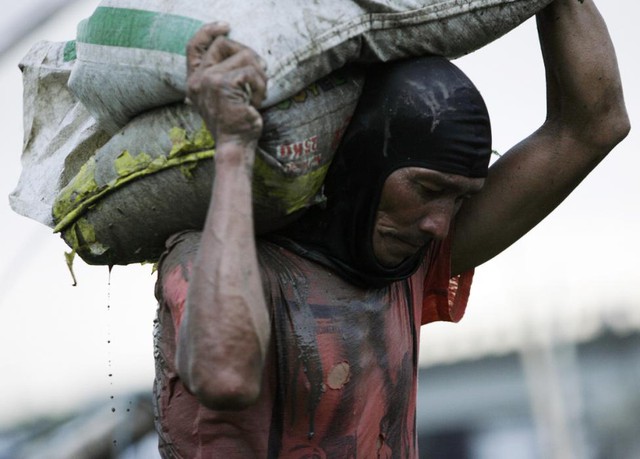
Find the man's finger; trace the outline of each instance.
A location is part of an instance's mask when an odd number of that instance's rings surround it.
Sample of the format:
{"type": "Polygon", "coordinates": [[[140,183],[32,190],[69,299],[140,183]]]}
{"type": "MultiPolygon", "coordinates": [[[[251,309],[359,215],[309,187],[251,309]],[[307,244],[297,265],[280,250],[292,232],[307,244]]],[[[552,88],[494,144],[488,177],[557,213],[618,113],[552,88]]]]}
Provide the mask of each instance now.
{"type": "Polygon", "coordinates": [[[260,107],[266,95],[266,79],[258,72],[254,66],[247,66],[245,67],[236,69],[230,72],[225,73],[224,79],[225,79],[229,88],[233,88],[233,92],[240,97],[246,102],[256,108],[260,107]]]}
{"type": "Polygon", "coordinates": [[[187,45],[186,54],[187,52],[187,69],[188,73],[192,73],[201,62],[203,57],[217,37],[226,35],[230,29],[229,23],[221,22],[207,24],[201,27],[191,39],[187,45]]]}
{"type": "Polygon", "coordinates": [[[251,49],[223,37],[221,37],[219,42],[218,39],[211,47],[206,57],[203,58],[202,65],[205,67],[213,67],[215,64],[215,71],[220,72],[228,72],[250,66],[254,68],[257,74],[263,79],[267,80],[266,67],[264,61],[251,49]]]}
{"type": "Polygon", "coordinates": [[[255,53],[245,46],[224,36],[218,36],[213,41],[202,58],[202,65],[208,67],[222,63],[236,55],[241,54],[246,56],[249,53],[253,53],[256,57],[255,53]]]}
{"type": "Polygon", "coordinates": [[[259,109],[266,96],[266,79],[261,76],[254,67],[248,66],[243,69],[242,74],[242,82],[241,87],[245,95],[245,100],[251,105],[259,109]]]}

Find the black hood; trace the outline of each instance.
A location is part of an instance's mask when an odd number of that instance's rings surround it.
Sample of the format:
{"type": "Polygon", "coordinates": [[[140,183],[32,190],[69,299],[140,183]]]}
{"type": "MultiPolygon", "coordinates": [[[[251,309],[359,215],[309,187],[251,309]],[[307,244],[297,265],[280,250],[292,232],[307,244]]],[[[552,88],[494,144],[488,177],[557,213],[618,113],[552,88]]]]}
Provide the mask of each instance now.
{"type": "Polygon", "coordinates": [[[486,177],[491,151],[491,131],[488,113],[480,93],[461,70],[444,58],[426,57],[372,66],[368,71],[365,85],[358,106],[325,180],[326,204],[311,209],[297,221],[274,237],[282,244],[302,255],[327,265],[351,282],[365,287],[379,287],[410,276],[420,264],[424,251],[392,268],[383,267],[375,258],[372,245],[372,233],[381,192],[386,178],[397,169],[404,167],[421,167],[472,178],[486,177]]]}

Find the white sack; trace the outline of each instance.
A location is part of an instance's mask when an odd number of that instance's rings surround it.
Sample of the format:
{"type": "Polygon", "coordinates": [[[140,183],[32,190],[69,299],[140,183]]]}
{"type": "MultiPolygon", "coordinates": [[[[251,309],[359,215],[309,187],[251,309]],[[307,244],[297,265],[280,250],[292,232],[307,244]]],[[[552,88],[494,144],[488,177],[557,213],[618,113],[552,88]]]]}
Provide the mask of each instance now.
{"type": "Polygon", "coordinates": [[[226,20],[231,26],[230,37],[255,49],[267,61],[269,81],[266,107],[285,99],[319,78],[351,61],[386,61],[402,57],[431,54],[454,58],[474,51],[509,31],[537,12],[552,0],[327,0],[323,1],[297,0],[177,0],[160,2],[156,0],[102,0],[92,16],[79,25],[78,32],[78,64],[72,71],[70,87],[107,131],[114,132],[135,115],[155,107],[181,101],[185,91],[185,45],[202,23],[226,20]]]}
{"type": "Polygon", "coordinates": [[[10,204],[14,211],[51,227],[54,225],[51,209],[58,192],[78,171],[82,165],[96,149],[108,140],[108,136],[97,128],[96,121],[68,90],[67,82],[73,63],[74,52],[73,43],[55,43],[43,41],[35,44],[20,64],[23,74],[24,98],[24,141],[22,158],[22,171],[16,188],[9,196],[10,204]]]}

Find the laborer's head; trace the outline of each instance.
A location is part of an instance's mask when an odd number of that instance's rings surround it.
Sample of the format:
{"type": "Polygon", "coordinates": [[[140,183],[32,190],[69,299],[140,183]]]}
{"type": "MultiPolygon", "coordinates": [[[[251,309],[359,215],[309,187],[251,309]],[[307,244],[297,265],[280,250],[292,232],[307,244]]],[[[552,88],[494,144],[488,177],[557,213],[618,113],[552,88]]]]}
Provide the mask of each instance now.
{"type": "Polygon", "coordinates": [[[488,113],[480,93],[464,73],[448,60],[438,57],[427,57],[386,64],[369,73],[358,107],[337,155],[326,185],[329,200],[349,200],[352,204],[352,232],[359,257],[387,268],[401,266],[404,262],[415,263],[414,257],[432,240],[443,240],[447,235],[452,221],[464,198],[480,190],[487,174],[491,148],[491,131],[488,113]]]}
{"type": "Polygon", "coordinates": [[[484,183],[484,178],[471,178],[459,175],[444,173],[431,169],[416,167],[403,167],[391,173],[384,183],[372,231],[372,250],[378,262],[385,267],[395,267],[419,252],[433,240],[443,240],[447,237],[452,222],[465,199],[480,191],[484,183]]]}
{"type": "Polygon", "coordinates": [[[325,180],[326,206],[313,208],[287,229],[288,241],[296,241],[291,247],[302,247],[304,255],[330,267],[353,283],[369,287],[381,286],[409,276],[416,270],[430,241],[443,239],[449,231],[449,227],[464,198],[480,189],[487,174],[491,148],[491,136],[489,118],[483,99],[473,84],[455,65],[440,57],[426,57],[378,65],[369,70],[361,98],[325,180]]]}

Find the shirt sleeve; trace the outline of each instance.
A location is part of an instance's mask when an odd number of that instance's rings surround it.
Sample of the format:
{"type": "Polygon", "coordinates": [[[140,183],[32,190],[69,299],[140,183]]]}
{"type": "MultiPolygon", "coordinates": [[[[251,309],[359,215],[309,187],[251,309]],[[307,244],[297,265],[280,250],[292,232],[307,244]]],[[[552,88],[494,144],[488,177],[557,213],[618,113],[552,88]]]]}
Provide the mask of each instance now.
{"type": "Polygon", "coordinates": [[[457,322],[461,320],[465,312],[469,296],[474,273],[473,269],[451,278],[451,235],[444,241],[427,254],[427,273],[424,280],[422,307],[422,324],[439,321],[457,322]]]}
{"type": "Polygon", "coordinates": [[[191,268],[199,246],[200,232],[186,231],[171,236],[166,243],[166,250],[161,256],[157,266],[158,272],[158,280],[156,284],[156,296],[161,307],[169,309],[177,340],[177,336],[184,311],[188,290],[191,268]]]}

